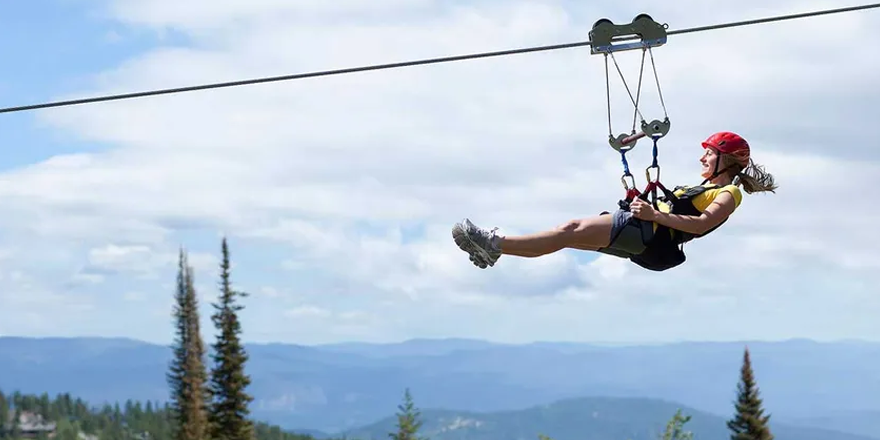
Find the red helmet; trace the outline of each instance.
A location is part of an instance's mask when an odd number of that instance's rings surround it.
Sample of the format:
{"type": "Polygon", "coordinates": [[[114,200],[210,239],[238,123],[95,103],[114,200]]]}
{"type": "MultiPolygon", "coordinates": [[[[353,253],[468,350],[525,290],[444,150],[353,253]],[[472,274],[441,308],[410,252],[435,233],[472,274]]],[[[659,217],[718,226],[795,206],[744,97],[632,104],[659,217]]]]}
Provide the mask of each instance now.
{"type": "Polygon", "coordinates": [[[706,141],[702,142],[703,148],[712,148],[723,154],[731,155],[737,158],[743,164],[747,164],[750,156],[750,148],[748,142],[740,136],[731,132],[719,132],[710,136],[706,141]]]}

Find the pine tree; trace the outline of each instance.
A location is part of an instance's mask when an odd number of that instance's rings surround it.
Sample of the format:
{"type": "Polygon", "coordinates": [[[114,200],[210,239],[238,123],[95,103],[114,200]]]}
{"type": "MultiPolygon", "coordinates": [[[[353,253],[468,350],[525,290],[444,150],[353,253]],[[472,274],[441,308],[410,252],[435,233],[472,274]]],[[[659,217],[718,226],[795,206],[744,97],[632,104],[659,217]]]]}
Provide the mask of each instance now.
{"type": "Polygon", "coordinates": [[[0,389],[0,439],[4,439],[8,437],[7,431],[11,431],[11,426],[7,426],[8,421],[10,413],[9,403],[6,397],[0,389]]]}
{"type": "Polygon", "coordinates": [[[398,406],[398,410],[397,417],[398,421],[397,426],[397,432],[389,433],[389,437],[393,440],[423,440],[418,437],[418,433],[423,423],[420,419],[421,413],[415,406],[409,388],[406,388],[404,395],[404,400],[402,404],[398,406]]]}
{"type": "Polygon", "coordinates": [[[37,413],[45,419],[50,419],[51,415],[50,403],[51,401],[48,393],[45,392],[40,395],[38,402],[37,413]]]}
{"type": "Polygon", "coordinates": [[[187,389],[189,394],[191,414],[188,418],[189,423],[186,429],[188,433],[186,440],[204,440],[208,433],[208,402],[209,396],[207,386],[207,370],[204,362],[205,356],[205,346],[201,334],[201,330],[198,298],[194,285],[194,277],[192,267],[187,266],[186,286],[186,300],[188,309],[187,320],[188,330],[190,335],[185,366],[186,372],[187,389]]]}
{"type": "Polygon", "coordinates": [[[171,412],[174,424],[173,440],[205,440],[207,433],[207,403],[206,386],[207,374],[204,363],[204,344],[201,337],[197,296],[194,288],[192,268],[188,265],[185,251],[180,250],[174,313],[177,335],[173,349],[174,355],[168,376],[171,393],[171,412]]]}
{"type": "Polygon", "coordinates": [[[738,391],[738,397],[735,405],[736,413],[733,419],[727,421],[727,426],[732,433],[730,439],[735,440],[774,440],[768,425],[770,416],[763,413],[762,402],[752,368],[749,351],[746,347],[744,354],[740,382],[737,387],[738,391]]]}
{"type": "Polygon", "coordinates": [[[663,440],[693,440],[693,433],[689,431],[684,431],[684,426],[691,420],[691,416],[687,416],[683,415],[681,410],[679,409],[667,423],[666,428],[661,438],[663,440]]]}
{"type": "Polygon", "coordinates": [[[186,272],[186,256],[181,248],[179,255],[177,282],[172,313],[175,323],[175,338],[172,345],[172,359],[166,377],[170,391],[170,399],[173,417],[177,419],[177,423],[181,426],[185,425],[186,409],[187,402],[185,398],[184,381],[187,340],[188,336],[186,318],[186,282],[185,278],[186,272]]]}
{"type": "Polygon", "coordinates": [[[222,244],[221,281],[220,283],[221,295],[219,303],[213,305],[215,310],[212,320],[219,333],[214,344],[212,355],[214,362],[211,374],[211,392],[212,398],[210,419],[211,439],[216,440],[252,440],[255,436],[253,423],[249,418],[249,403],[254,399],[245,391],[251,381],[249,376],[245,374],[244,367],[248,357],[240,340],[241,327],[237,314],[244,307],[236,303],[236,299],[246,297],[246,293],[233,290],[230,279],[230,266],[227,242],[224,237],[222,244]]]}
{"type": "Polygon", "coordinates": [[[8,432],[8,438],[15,439],[21,438],[20,419],[22,411],[18,405],[12,410],[13,418],[11,422],[11,426],[7,426],[8,432]]]}

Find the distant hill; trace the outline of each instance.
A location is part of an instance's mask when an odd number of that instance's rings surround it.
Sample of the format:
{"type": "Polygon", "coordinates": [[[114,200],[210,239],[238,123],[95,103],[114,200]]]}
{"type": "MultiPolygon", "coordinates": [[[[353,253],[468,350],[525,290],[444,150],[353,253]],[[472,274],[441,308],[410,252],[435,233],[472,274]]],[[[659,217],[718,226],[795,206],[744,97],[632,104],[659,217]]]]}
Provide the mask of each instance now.
{"type": "Polygon", "coordinates": [[[880,411],[854,411],[844,412],[837,411],[811,417],[793,418],[785,420],[795,425],[807,427],[817,427],[853,433],[868,436],[872,436],[880,438],[880,411]]]}
{"type": "Polygon", "coordinates": [[[287,429],[286,432],[296,435],[307,436],[311,437],[316,440],[331,439],[336,439],[333,435],[317,430],[303,429],[287,429]]]}
{"type": "MultiPolygon", "coordinates": [[[[396,344],[338,344],[314,347],[282,344],[248,344],[250,359],[246,369],[252,377],[253,416],[290,429],[335,432],[369,424],[393,413],[405,387],[411,388],[420,406],[427,408],[453,408],[465,411],[494,411],[517,410],[569,398],[589,396],[641,397],[671,400],[704,411],[725,416],[731,411],[744,343],[696,343],[627,347],[545,342],[525,345],[503,345],[464,339],[414,340],[396,344]]],[[[849,432],[875,432],[876,419],[869,411],[880,411],[880,343],[821,343],[799,340],[780,342],[748,342],[762,394],[775,419],[845,429],[849,432]]],[[[69,392],[92,402],[135,400],[164,401],[168,396],[165,374],[171,354],[169,348],[126,339],[76,338],[18,338],[0,337],[0,388],[39,393],[69,392]]]]}
{"type": "Polygon", "coordinates": [[[503,345],[479,340],[458,338],[450,338],[446,339],[413,339],[397,343],[380,344],[356,342],[328,344],[318,346],[322,351],[331,352],[356,354],[376,358],[419,356],[440,356],[449,354],[456,351],[475,350],[486,349],[503,345]]]}
{"type": "MultiPolygon", "coordinates": [[[[584,398],[566,400],[547,405],[517,411],[482,413],[436,410],[422,410],[424,424],[420,434],[433,440],[538,440],[538,434],[548,435],[554,440],[657,440],[665,427],[666,423],[681,405],[658,400],[623,398],[584,398]]],[[[686,424],[687,430],[692,431],[696,440],[723,440],[729,438],[730,434],[725,425],[726,419],[689,408],[682,408],[684,414],[692,416],[692,420],[686,424]]],[[[771,422],[771,428],[776,440],[877,440],[873,438],[815,428],[799,428],[771,422]]],[[[345,432],[346,438],[353,440],[387,440],[387,434],[395,429],[396,418],[390,417],[368,426],[345,432]]]]}

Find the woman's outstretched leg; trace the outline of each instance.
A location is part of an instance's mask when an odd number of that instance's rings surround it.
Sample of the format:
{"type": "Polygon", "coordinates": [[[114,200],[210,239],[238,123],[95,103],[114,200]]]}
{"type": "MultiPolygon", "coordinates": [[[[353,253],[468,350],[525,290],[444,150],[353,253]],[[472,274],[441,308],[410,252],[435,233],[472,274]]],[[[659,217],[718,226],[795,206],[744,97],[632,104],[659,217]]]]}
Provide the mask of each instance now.
{"type": "Polygon", "coordinates": [[[473,224],[470,220],[466,219],[454,226],[452,232],[453,237],[459,248],[468,253],[472,262],[482,268],[493,266],[502,254],[524,257],[537,257],[568,248],[594,251],[609,245],[612,226],[612,215],[601,215],[584,219],[570,221],[553,229],[536,233],[518,236],[500,236],[495,234],[495,229],[488,231],[473,224]]]}

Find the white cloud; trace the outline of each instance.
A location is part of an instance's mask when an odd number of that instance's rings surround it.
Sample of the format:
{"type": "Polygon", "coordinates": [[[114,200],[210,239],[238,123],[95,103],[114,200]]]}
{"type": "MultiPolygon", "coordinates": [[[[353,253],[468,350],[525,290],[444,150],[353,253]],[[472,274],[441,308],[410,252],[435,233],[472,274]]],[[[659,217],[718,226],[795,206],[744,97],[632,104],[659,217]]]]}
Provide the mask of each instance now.
{"type": "MultiPolygon", "coordinates": [[[[176,270],[180,254],[163,247],[153,247],[146,245],[126,245],[109,244],[93,248],[88,251],[86,264],[82,272],[77,274],[77,278],[93,280],[104,275],[120,275],[151,279],[164,275],[171,269],[176,270]]],[[[213,270],[216,266],[216,258],[211,254],[187,252],[187,262],[194,270],[203,271],[213,270]]]]}
{"type": "MultiPolygon", "coordinates": [[[[247,332],[253,339],[303,339],[307,329],[315,339],[379,339],[449,335],[506,339],[636,339],[770,337],[880,337],[871,322],[880,300],[866,295],[880,240],[869,232],[880,211],[868,200],[880,163],[863,128],[872,126],[864,94],[876,90],[880,56],[847,43],[877,36],[866,15],[855,14],[670,37],[670,44],[653,52],[674,128],[660,146],[664,181],[670,184],[694,181],[700,140],[714,131],[732,129],[748,136],[757,158],[780,178],[779,194],[750,196],[723,230],[687,246],[688,265],[663,274],[648,273],[624,261],[603,257],[586,263],[572,251],[538,259],[503,258],[498,267],[481,272],[452,244],[448,228],[462,216],[509,234],[537,230],[612,208],[621,195],[619,157],[607,144],[602,60],[584,48],[48,110],[38,115],[68,137],[112,145],[107,152],[60,156],[0,175],[1,227],[52,250],[66,250],[58,263],[97,269],[78,276],[113,273],[123,277],[173,277],[178,239],[199,232],[231,234],[234,251],[249,254],[236,262],[236,279],[257,287],[249,301],[247,332]],[[739,334],[738,319],[755,320],[753,334],[739,334]],[[815,326],[838,313],[834,326],[815,326]],[[845,293],[831,295],[834,286],[848,286],[845,293]],[[753,304],[760,304],[762,315],[751,316],[753,304]],[[277,250],[261,257],[263,245],[277,250]]],[[[804,5],[787,2],[770,9],[716,2],[659,3],[655,1],[587,6],[555,1],[454,4],[435,2],[279,2],[191,2],[107,0],[107,14],[121,23],[184,34],[193,45],[157,47],[97,76],[93,90],[73,90],[70,95],[119,92],[581,40],[592,22],[604,15],[622,22],[639,12],[662,9],[673,28],[705,24],[706,12],[720,22],[804,10],[804,5]]],[[[614,76],[615,133],[627,130],[632,108],[614,76]]],[[[218,259],[201,252],[189,254],[202,282],[216,276],[218,259]]],[[[650,70],[644,86],[647,118],[660,117],[650,70]]],[[[647,141],[629,155],[637,178],[651,158],[647,141]]],[[[631,84],[637,80],[637,52],[619,56],[631,84]]],[[[157,285],[119,292],[163,291],[157,285]]],[[[27,267],[38,272],[41,253],[27,267]]],[[[163,338],[164,328],[148,337],[163,338]]]]}
{"type": "Polygon", "coordinates": [[[132,291],[128,291],[123,294],[124,299],[127,301],[136,302],[140,302],[145,300],[145,296],[142,292],[132,291]]]}
{"type": "Polygon", "coordinates": [[[325,317],[331,316],[332,313],[328,310],[313,306],[300,306],[286,311],[285,314],[286,315],[293,318],[312,317],[324,318],[325,317]]]}

